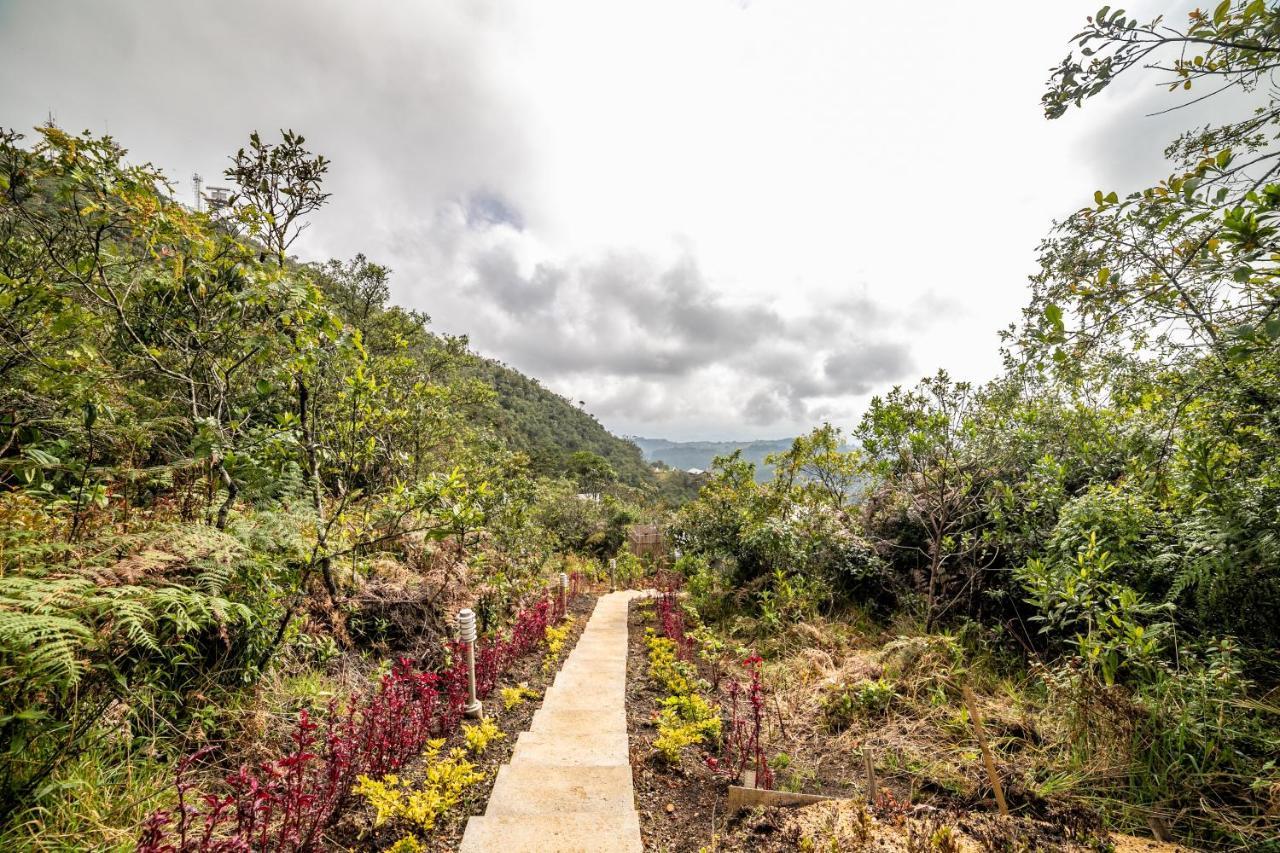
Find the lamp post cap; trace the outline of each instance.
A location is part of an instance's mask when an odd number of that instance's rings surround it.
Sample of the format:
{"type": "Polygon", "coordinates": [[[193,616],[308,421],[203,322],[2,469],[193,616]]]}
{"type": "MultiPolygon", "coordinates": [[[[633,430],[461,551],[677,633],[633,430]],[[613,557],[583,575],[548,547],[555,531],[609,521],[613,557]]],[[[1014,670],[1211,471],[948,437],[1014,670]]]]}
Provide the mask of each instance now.
{"type": "Polygon", "coordinates": [[[458,612],[457,621],[460,639],[465,642],[474,642],[476,638],[476,619],[475,614],[470,608],[463,608],[458,612]]]}

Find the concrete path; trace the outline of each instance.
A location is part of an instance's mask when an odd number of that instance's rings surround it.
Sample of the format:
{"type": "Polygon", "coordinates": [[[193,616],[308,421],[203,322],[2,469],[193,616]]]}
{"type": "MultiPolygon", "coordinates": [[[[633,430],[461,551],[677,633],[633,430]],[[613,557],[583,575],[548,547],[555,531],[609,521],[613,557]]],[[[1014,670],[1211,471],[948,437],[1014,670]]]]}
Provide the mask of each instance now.
{"type": "Polygon", "coordinates": [[[468,820],[459,853],[643,853],[630,767],[625,705],[628,602],[643,593],[628,591],[602,595],[576,645],[549,688],[529,730],[518,737],[510,762],[499,769],[485,814],[468,820]]]}

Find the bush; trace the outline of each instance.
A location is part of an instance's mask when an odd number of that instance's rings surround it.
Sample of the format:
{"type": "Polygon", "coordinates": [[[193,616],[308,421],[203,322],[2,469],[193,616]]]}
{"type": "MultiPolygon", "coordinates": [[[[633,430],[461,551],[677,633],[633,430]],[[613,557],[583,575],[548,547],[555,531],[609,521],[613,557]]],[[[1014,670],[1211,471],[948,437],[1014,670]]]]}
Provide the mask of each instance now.
{"type": "Polygon", "coordinates": [[[712,745],[718,743],[721,731],[721,720],[718,709],[694,692],[694,694],[670,696],[663,700],[658,722],[658,735],[653,745],[666,762],[673,764],[678,762],[680,753],[686,747],[699,744],[712,745]]]}
{"type": "Polygon", "coordinates": [[[432,830],[441,815],[458,804],[465,789],[484,779],[483,774],[476,772],[473,764],[465,759],[466,750],[459,748],[450,751],[448,757],[441,759],[439,755],[444,740],[430,741],[423,756],[426,768],[426,776],[420,787],[414,787],[394,774],[387,774],[377,781],[361,774],[353,791],[363,797],[375,810],[375,826],[380,826],[392,820],[402,821],[424,831],[432,830]]]}
{"type": "Polygon", "coordinates": [[[847,729],[856,719],[884,715],[889,710],[896,695],[894,684],[883,679],[871,680],[863,679],[851,685],[842,685],[828,691],[822,702],[823,715],[829,727],[836,731],[847,729]]]}

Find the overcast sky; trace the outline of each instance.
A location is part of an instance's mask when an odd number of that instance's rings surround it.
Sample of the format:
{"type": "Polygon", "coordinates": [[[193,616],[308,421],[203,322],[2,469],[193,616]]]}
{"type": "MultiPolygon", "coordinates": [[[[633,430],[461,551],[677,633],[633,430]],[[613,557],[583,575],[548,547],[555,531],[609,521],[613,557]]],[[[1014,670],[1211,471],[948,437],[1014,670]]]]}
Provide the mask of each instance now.
{"type": "MultiPolygon", "coordinates": [[[[1043,120],[1038,101],[1049,69],[1099,0],[879,3],[770,0],[419,2],[229,2],[0,0],[0,125],[27,129],[52,115],[66,129],[108,130],[137,157],[164,167],[187,199],[194,170],[215,186],[228,156],[253,131],[292,127],[332,160],[329,205],[295,248],[302,259],[346,258],[359,251],[394,268],[393,299],[431,314],[437,330],[468,334],[477,351],[501,359],[587,407],[615,432],[677,439],[777,437],[796,434],[825,419],[851,426],[871,395],[945,366],[956,376],[982,381],[999,371],[997,330],[1018,318],[1039,242],[1054,220],[1088,202],[1095,188],[1129,190],[1167,173],[1159,153],[1185,117],[1143,119],[1162,95],[1136,80],[1057,122],[1043,120]]],[[[1166,7],[1180,20],[1185,4],[1130,4],[1144,17],[1166,7]]]]}

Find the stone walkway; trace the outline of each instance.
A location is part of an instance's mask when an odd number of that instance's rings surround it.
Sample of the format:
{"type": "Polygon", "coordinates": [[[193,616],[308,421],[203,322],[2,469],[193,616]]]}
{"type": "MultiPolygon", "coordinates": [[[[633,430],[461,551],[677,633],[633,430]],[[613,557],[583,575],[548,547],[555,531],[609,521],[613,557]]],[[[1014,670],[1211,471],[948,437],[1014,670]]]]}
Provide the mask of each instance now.
{"type": "Polygon", "coordinates": [[[499,770],[485,814],[468,820],[459,853],[643,853],[638,815],[635,809],[625,712],[628,602],[643,593],[628,591],[602,595],[576,645],[546,693],[541,707],[533,716],[530,729],[519,736],[510,761],[499,770]]]}

